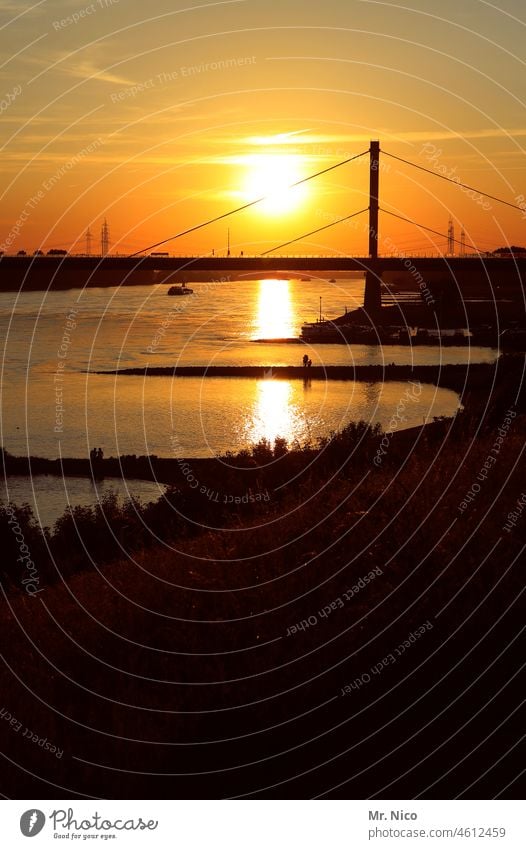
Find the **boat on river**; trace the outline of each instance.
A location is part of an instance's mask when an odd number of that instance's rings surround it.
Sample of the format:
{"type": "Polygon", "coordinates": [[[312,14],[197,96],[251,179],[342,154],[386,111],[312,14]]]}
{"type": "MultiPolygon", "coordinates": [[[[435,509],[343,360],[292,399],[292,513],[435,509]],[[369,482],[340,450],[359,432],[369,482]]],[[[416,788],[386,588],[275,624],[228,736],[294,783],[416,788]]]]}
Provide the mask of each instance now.
{"type": "Polygon", "coordinates": [[[178,285],[174,285],[170,287],[167,293],[170,296],[178,296],[189,295],[193,294],[193,289],[190,288],[183,284],[178,285]]]}

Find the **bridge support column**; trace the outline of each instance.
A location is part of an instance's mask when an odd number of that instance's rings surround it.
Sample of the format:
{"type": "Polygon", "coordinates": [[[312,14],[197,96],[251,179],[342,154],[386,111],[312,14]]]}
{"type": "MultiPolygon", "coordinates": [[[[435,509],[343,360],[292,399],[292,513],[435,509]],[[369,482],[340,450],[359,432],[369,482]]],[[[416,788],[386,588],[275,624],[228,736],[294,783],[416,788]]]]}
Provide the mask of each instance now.
{"type": "MultiPolygon", "coordinates": [[[[379,167],[380,145],[379,141],[371,141],[370,146],[370,190],[369,213],[369,257],[373,260],[378,259],[378,228],[379,194],[379,167]]],[[[381,286],[380,277],[372,271],[367,270],[366,274],[364,304],[364,308],[369,315],[375,315],[381,308],[381,286]]]]}
{"type": "Polygon", "coordinates": [[[381,281],[380,276],[373,271],[367,269],[366,274],[364,300],[364,309],[369,316],[373,317],[379,314],[381,307],[381,281]]]}

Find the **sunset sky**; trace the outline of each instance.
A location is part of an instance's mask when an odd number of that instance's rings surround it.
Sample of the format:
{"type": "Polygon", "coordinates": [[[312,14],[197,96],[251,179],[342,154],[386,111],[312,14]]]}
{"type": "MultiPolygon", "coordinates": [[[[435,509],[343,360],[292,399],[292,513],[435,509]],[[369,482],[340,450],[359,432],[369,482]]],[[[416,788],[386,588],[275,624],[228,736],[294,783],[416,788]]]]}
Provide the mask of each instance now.
{"type": "MultiPolygon", "coordinates": [[[[20,235],[8,245],[10,250],[84,246],[83,235],[90,225],[98,252],[102,219],[108,217],[113,252],[129,253],[269,192],[275,193],[266,203],[165,246],[173,253],[222,253],[229,225],[233,252],[258,253],[367,206],[368,174],[366,159],[345,166],[285,194],[286,185],[368,148],[370,138],[379,138],[383,149],[435,171],[441,164],[466,182],[512,202],[526,192],[525,50],[526,14],[521,0],[502,0],[498,5],[480,0],[410,0],[404,5],[376,0],[327,0],[323,3],[287,0],[271,5],[263,0],[188,1],[175,10],[170,0],[94,0],[93,4],[75,0],[8,1],[1,3],[2,193],[0,240],[4,244],[19,216],[24,216],[20,235]]],[[[446,233],[449,214],[454,217],[457,239],[463,225],[467,241],[487,250],[508,243],[526,244],[526,221],[521,214],[492,202],[484,205],[454,186],[384,157],[380,191],[382,206],[446,233]]],[[[302,253],[366,253],[365,217],[324,231],[287,250],[302,253]]],[[[387,235],[400,251],[444,249],[444,241],[382,214],[379,246],[387,235]]]]}

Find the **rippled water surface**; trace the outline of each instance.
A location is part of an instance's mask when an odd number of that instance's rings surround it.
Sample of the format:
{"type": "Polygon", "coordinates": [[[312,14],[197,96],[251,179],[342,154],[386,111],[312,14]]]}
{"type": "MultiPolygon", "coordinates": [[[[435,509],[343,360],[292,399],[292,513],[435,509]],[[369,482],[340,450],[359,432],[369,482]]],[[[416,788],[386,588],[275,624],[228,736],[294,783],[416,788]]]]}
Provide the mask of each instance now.
{"type": "MultiPolygon", "coordinates": [[[[192,284],[194,296],[168,298],[166,285],[0,295],[0,327],[4,340],[3,360],[1,442],[12,454],[87,457],[92,446],[101,446],[107,456],[118,453],[155,453],[161,456],[174,456],[174,444],[188,456],[204,456],[236,449],[263,437],[305,441],[359,419],[387,424],[406,386],[400,384],[372,385],[361,383],[274,380],[118,377],[88,373],[98,370],[150,365],[299,365],[306,346],[281,342],[257,342],[253,340],[297,337],[304,322],[314,320],[320,312],[330,319],[362,303],[363,278],[344,281],[267,280],[192,284]]],[[[441,363],[494,360],[495,352],[488,349],[320,345],[307,348],[313,364],[441,363]]],[[[457,396],[448,390],[425,387],[418,402],[409,406],[404,427],[419,423],[434,415],[452,415],[457,407],[457,396]]]]}

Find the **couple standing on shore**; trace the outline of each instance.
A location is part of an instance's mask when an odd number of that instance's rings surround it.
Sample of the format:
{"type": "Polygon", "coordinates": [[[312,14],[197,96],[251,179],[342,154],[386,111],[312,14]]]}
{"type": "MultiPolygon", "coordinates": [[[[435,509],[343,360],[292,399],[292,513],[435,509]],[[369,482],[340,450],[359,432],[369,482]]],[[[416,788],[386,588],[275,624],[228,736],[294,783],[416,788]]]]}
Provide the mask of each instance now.
{"type": "Polygon", "coordinates": [[[304,354],[302,362],[303,362],[303,367],[310,368],[312,365],[312,361],[308,356],[307,354],[304,354]]]}

